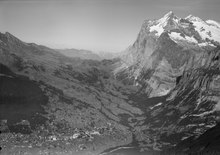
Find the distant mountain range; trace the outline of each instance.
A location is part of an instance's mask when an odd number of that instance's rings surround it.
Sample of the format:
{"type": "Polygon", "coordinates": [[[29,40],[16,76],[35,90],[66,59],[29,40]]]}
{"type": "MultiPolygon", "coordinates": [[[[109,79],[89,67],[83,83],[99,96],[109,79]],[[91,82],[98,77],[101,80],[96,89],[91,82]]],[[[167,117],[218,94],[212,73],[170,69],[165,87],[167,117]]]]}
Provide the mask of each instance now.
{"type": "Polygon", "coordinates": [[[87,50],[79,49],[81,50],[77,49],[57,49],[55,50],[68,57],[70,57],[83,59],[90,60],[88,59],[93,60],[100,60],[98,61],[105,59],[113,59],[119,57],[121,53],[120,52],[116,53],[112,52],[95,52],[87,50]]]}
{"type": "Polygon", "coordinates": [[[68,57],[78,58],[85,59],[90,60],[88,59],[95,60],[112,59],[117,57],[120,56],[120,51],[119,53],[107,52],[95,52],[87,50],[79,49],[81,50],[77,49],[55,49],[59,52],[64,55],[68,57]]]}
{"type": "Polygon", "coordinates": [[[57,51],[64,55],[68,57],[72,57],[84,59],[100,60],[101,60],[101,57],[93,52],[91,51],[86,50],[70,49],[57,49],[57,51]]]}

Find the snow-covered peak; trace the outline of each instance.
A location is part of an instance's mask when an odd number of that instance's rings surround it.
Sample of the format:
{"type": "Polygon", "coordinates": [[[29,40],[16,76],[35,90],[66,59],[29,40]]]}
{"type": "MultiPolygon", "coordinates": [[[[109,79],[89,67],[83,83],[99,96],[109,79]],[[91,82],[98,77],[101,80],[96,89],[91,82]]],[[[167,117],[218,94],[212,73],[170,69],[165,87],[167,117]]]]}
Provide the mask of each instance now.
{"type": "Polygon", "coordinates": [[[173,11],[170,11],[166,14],[165,14],[163,18],[169,18],[174,16],[174,15],[173,11]]]}
{"type": "Polygon", "coordinates": [[[205,21],[202,19],[198,17],[191,15],[190,15],[183,19],[178,17],[171,11],[170,11],[161,18],[160,19],[147,22],[147,27],[149,31],[157,37],[158,37],[163,33],[168,31],[170,38],[176,42],[177,42],[181,40],[181,42],[185,41],[189,43],[193,43],[195,44],[202,43],[206,43],[207,41],[207,44],[214,41],[216,43],[220,43],[220,23],[216,22],[217,21],[209,20],[205,21]],[[171,33],[174,32],[176,33],[171,33]]]}
{"type": "Polygon", "coordinates": [[[170,12],[169,12],[162,17],[162,18],[158,20],[158,23],[164,26],[166,26],[167,25],[169,21],[173,21],[177,23],[179,18],[176,16],[175,15],[171,10],[170,12]]]}
{"type": "Polygon", "coordinates": [[[151,23],[150,28],[150,32],[155,32],[156,37],[157,36],[160,36],[162,33],[168,29],[172,28],[170,27],[174,28],[178,27],[178,25],[180,18],[174,15],[175,14],[171,11],[170,11],[161,18],[160,19],[155,21],[151,23]]]}

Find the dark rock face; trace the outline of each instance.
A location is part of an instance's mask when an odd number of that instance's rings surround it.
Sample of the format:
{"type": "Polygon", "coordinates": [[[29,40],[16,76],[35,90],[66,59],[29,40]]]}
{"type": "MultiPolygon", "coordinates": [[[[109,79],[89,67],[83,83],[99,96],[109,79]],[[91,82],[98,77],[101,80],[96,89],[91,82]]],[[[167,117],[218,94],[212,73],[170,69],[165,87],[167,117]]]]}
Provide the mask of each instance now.
{"type": "MultiPolygon", "coordinates": [[[[217,87],[218,83],[214,78],[219,76],[220,72],[218,68],[220,62],[213,62],[208,66],[204,67],[193,70],[193,69],[188,71],[183,74],[177,85],[171,93],[166,97],[166,102],[150,111],[151,114],[153,114],[153,119],[149,122],[154,122],[157,120],[159,127],[163,122],[163,125],[159,130],[162,135],[161,138],[162,141],[170,141],[169,137],[175,137],[174,144],[181,140],[191,136],[201,135],[204,132],[211,127],[215,126],[218,115],[218,109],[216,112],[216,108],[219,104],[219,97],[220,93],[219,89],[213,87],[214,82],[217,87]],[[159,109],[161,111],[155,114],[159,109]]],[[[220,52],[220,51],[213,51],[215,54],[220,52]]]]}
{"type": "Polygon", "coordinates": [[[220,141],[220,132],[219,134],[220,129],[220,125],[218,123],[216,126],[208,130],[202,135],[197,138],[193,137],[191,137],[183,141],[173,148],[163,152],[165,153],[163,154],[209,154],[218,155],[220,152],[220,147],[219,149],[220,141]]]}
{"type": "MultiPolygon", "coordinates": [[[[32,129],[36,129],[38,125],[45,123],[46,119],[42,115],[46,113],[43,108],[47,102],[47,97],[43,93],[36,82],[30,80],[26,77],[19,76],[13,73],[4,65],[0,64],[0,72],[1,76],[0,85],[0,120],[6,120],[6,124],[8,127],[10,132],[21,133],[26,133],[24,134],[30,133],[32,129]]],[[[5,126],[1,126],[1,128],[3,127],[5,126]]]]}

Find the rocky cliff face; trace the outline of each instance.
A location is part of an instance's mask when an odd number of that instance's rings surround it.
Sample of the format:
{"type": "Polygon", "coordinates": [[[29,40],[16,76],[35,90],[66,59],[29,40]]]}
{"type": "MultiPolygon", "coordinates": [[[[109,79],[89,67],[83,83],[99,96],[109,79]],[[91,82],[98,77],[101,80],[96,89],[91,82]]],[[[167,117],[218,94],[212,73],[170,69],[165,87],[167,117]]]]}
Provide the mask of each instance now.
{"type": "Polygon", "coordinates": [[[196,137],[204,133],[204,132],[212,127],[214,127],[219,120],[219,112],[220,98],[219,79],[220,75],[219,64],[220,49],[217,49],[211,52],[210,52],[201,66],[195,69],[193,68],[184,71],[182,75],[176,78],[175,88],[167,95],[163,97],[166,98],[158,104],[154,105],[150,107],[149,112],[150,116],[147,122],[151,125],[151,129],[155,131],[155,136],[160,134],[158,142],[169,143],[174,145],[183,140],[188,138],[192,136],[196,137]]]}

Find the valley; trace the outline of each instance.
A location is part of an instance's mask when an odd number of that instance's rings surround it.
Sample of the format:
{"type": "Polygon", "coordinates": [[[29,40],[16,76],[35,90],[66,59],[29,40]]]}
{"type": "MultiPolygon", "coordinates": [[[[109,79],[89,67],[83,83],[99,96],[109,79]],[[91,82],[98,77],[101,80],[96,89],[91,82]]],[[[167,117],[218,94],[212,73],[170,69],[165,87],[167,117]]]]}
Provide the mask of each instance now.
{"type": "Polygon", "coordinates": [[[202,21],[196,17],[190,16],[184,19],[175,16],[173,12],[170,12],[158,20],[149,20],[145,21],[135,42],[122,56],[112,59],[97,60],[65,55],[58,51],[45,46],[24,42],[8,32],[0,34],[0,80],[0,138],[1,154],[62,154],[89,155],[138,154],[187,154],[208,153],[219,154],[219,135],[220,79],[220,40],[214,34],[208,37],[197,26],[200,21],[211,34],[220,31],[213,23],[202,21]],[[211,133],[214,142],[206,142],[211,133]]]}

